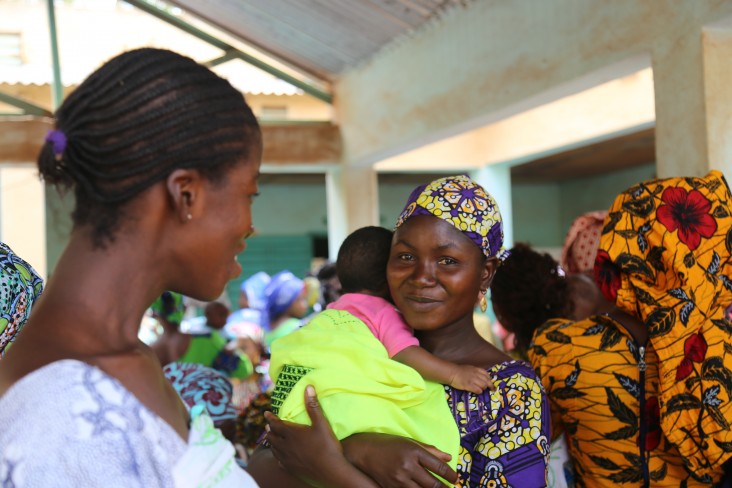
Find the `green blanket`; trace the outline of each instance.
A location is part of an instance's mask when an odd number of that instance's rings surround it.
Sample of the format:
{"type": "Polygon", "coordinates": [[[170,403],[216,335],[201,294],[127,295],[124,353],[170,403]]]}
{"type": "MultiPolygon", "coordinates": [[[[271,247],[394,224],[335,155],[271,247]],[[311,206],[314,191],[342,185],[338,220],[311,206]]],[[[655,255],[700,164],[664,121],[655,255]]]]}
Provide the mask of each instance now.
{"type": "Polygon", "coordinates": [[[426,382],[414,369],[390,359],[384,347],[374,336],[364,323],[349,313],[337,310],[326,310],[315,317],[304,327],[275,341],[272,346],[270,377],[278,379],[272,403],[279,417],[285,420],[303,424],[311,424],[304,405],[304,390],[307,385],[314,386],[325,414],[339,440],[360,432],[377,432],[404,436],[432,445],[453,456],[449,466],[456,467],[460,438],[456,423],[448,406],[443,386],[432,382],[426,382]],[[302,377],[293,379],[292,371],[299,371],[302,377]],[[279,378],[284,367],[286,374],[279,378]]]}

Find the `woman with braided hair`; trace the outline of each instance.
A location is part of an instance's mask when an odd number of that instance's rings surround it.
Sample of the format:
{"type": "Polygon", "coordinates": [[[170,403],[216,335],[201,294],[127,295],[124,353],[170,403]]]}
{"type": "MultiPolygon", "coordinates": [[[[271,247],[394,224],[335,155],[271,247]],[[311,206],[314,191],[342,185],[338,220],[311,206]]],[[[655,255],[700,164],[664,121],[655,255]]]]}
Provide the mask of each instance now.
{"type": "MultiPolygon", "coordinates": [[[[50,132],[38,160],[39,172],[46,182],[74,192],[76,202],[69,242],[25,328],[3,359],[0,375],[0,485],[22,487],[77,486],[163,487],[182,486],[257,486],[250,476],[235,466],[233,445],[224,440],[201,407],[188,411],[167,380],[153,351],[136,337],[145,310],[166,289],[209,302],[220,295],[226,283],[243,271],[235,258],[246,247],[245,240],[252,232],[251,202],[256,194],[262,146],[259,125],[242,95],[225,80],[189,58],[165,50],[141,49],[118,55],[95,72],[70,95],[56,113],[55,130],[50,132]]],[[[358,474],[333,467],[338,454],[328,457],[328,431],[313,429],[319,449],[305,448],[314,454],[313,465],[329,463],[325,481],[338,485],[337,476],[345,476],[349,486],[357,486],[358,474]]],[[[312,408],[315,426],[326,426],[317,408],[312,408]]],[[[308,405],[318,405],[310,394],[308,405]]]]}

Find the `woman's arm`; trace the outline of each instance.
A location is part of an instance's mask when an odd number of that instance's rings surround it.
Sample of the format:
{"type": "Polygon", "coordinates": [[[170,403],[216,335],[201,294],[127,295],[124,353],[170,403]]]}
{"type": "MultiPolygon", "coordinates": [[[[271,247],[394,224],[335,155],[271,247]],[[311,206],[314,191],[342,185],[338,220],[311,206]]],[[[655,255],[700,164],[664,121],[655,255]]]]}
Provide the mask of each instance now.
{"type": "Polygon", "coordinates": [[[283,421],[269,412],[265,414],[269,429],[267,437],[272,449],[258,448],[250,460],[248,471],[262,487],[295,487],[310,486],[301,479],[312,481],[323,487],[344,488],[377,488],[376,483],[346,460],[341,444],[336,438],[320,407],[313,386],[308,386],[305,391],[305,406],[313,426],[302,425],[283,421]]]}
{"type": "Polygon", "coordinates": [[[409,438],[379,433],[362,433],[353,435],[342,441],[346,458],[354,465],[367,474],[383,488],[397,488],[406,486],[424,488],[444,488],[445,484],[432,474],[433,473],[453,484],[457,482],[459,475],[445,463],[451,459],[450,455],[439,450],[433,446],[422,444],[409,438]]]}

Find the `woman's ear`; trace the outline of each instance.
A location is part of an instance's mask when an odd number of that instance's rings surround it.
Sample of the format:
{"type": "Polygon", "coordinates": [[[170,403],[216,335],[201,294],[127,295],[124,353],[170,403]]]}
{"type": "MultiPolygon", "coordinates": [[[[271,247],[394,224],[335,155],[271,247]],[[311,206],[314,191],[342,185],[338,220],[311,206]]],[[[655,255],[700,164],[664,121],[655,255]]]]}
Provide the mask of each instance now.
{"type": "Polygon", "coordinates": [[[481,271],[481,283],[480,290],[486,290],[489,288],[496,271],[498,267],[499,261],[497,257],[492,257],[485,259],[481,271]]]}
{"type": "Polygon", "coordinates": [[[181,223],[184,223],[194,219],[197,215],[197,208],[200,206],[202,177],[197,170],[189,169],[176,169],[166,178],[166,187],[174,214],[176,214],[181,223]]]}

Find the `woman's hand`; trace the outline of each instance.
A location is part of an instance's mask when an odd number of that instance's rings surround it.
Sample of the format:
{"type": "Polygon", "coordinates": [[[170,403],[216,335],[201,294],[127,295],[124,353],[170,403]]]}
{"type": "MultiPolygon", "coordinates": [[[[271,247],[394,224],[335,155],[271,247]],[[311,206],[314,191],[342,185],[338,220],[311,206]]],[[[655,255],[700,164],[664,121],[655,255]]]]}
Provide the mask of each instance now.
{"type": "Polygon", "coordinates": [[[267,438],[275,459],[290,473],[328,487],[376,488],[378,486],[372,480],[357,469],[346,460],[341,444],[335,436],[321,409],[313,387],[309,385],[305,391],[305,405],[313,426],[297,424],[283,421],[270,412],[264,413],[269,426],[267,438]]]}
{"type": "Polygon", "coordinates": [[[458,474],[446,464],[452,456],[435,448],[404,437],[375,433],[361,433],[350,436],[342,442],[346,457],[351,463],[375,480],[383,488],[412,487],[417,488],[445,488],[444,484],[431,473],[435,473],[451,483],[457,482],[458,474]]]}

